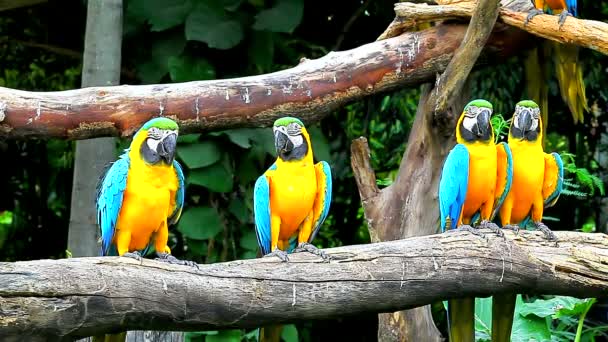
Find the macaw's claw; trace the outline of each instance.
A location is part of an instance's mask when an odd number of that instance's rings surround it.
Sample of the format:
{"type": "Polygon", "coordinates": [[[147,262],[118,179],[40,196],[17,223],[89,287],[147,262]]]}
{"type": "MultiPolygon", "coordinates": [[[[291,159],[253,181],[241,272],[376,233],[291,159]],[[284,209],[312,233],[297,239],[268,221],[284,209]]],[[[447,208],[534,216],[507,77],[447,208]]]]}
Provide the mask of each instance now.
{"type": "Polygon", "coordinates": [[[192,267],[199,268],[197,263],[193,261],[187,260],[181,260],[167,253],[157,253],[158,258],[155,258],[155,260],[168,263],[171,264],[183,265],[192,267]]]}
{"type": "Polygon", "coordinates": [[[309,243],[303,242],[305,243],[301,243],[294,249],[293,253],[302,252],[308,252],[321,257],[324,261],[328,262],[331,260],[331,256],[322,250],[319,249],[315,246],[309,243]]]}
{"type": "Polygon", "coordinates": [[[516,236],[517,235],[519,234],[520,227],[517,225],[511,224],[507,224],[509,225],[505,225],[501,228],[504,229],[513,230],[516,236]]]}
{"type": "Polygon", "coordinates": [[[540,14],[544,14],[545,13],[541,10],[534,8],[528,14],[524,22],[524,26],[526,26],[533,17],[540,14]]]}
{"type": "Polygon", "coordinates": [[[565,22],[565,21],[568,16],[572,16],[573,15],[566,10],[564,10],[559,14],[559,18],[558,21],[560,29],[562,29],[561,28],[565,22]]]}
{"type": "Polygon", "coordinates": [[[477,228],[480,229],[488,229],[495,233],[496,235],[500,237],[505,238],[504,233],[499,226],[492,222],[488,220],[482,220],[478,226],[477,228]]]}
{"type": "Polygon", "coordinates": [[[136,260],[141,262],[143,257],[139,251],[135,251],[133,252],[127,252],[122,255],[123,257],[127,257],[131,258],[136,259],[136,260]]]}
{"type": "Polygon", "coordinates": [[[287,253],[287,252],[281,250],[277,248],[273,251],[272,252],[265,255],[262,257],[270,257],[275,256],[279,258],[282,262],[288,262],[289,260],[287,253]]]}
{"type": "Polygon", "coordinates": [[[541,222],[537,222],[536,224],[535,222],[536,229],[542,232],[545,236],[547,240],[553,241],[557,241],[557,237],[555,235],[545,224],[541,222]]]}
{"type": "Polygon", "coordinates": [[[472,234],[483,238],[487,241],[489,241],[487,237],[483,235],[483,234],[480,230],[469,225],[464,224],[459,226],[458,226],[457,230],[464,231],[468,232],[472,234]]]}

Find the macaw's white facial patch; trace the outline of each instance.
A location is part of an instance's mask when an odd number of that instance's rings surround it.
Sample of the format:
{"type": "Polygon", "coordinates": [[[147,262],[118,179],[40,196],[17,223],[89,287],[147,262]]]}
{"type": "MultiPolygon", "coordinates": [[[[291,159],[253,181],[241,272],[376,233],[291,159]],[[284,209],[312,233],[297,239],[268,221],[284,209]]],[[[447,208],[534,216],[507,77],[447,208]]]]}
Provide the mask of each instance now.
{"type": "Polygon", "coordinates": [[[462,123],[465,128],[466,129],[471,132],[473,132],[473,128],[476,123],[477,123],[477,119],[475,117],[471,117],[465,116],[463,119],[462,123]]]}
{"type": "Polygon", "coordinates": [[[295,147],[297,147],[303,144],[303,136],[301,135],[294,136],[288,135],[288,137],[294,146],[295,147]]]}
{"type": "Polygon", "coordinates": [[[158,144],[160,143],[160,140],[159,140],[152,138],[147,138],[146,141],[147,146],[153,151],[157,151],[158,144]]]}
{"type": "Polygon", "coordinates": [[[535,131],[537,129],[539,122],[539,120],[537,119],[532,119],[532,123],[530,129],[529,127],[529,131],[535,131]]]}

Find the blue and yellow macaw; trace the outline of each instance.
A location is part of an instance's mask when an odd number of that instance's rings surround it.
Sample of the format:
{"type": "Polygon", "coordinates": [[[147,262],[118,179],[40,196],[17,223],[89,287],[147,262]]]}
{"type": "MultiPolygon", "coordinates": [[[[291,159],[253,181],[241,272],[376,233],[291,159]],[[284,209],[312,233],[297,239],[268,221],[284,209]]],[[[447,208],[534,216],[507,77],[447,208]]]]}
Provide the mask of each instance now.
{"type": "MultiPolygon", "coordinates": [[[[167,244],[168,240],[168,226],[177,223],[181,215],[184,204],[185,193],[184,176],[181,166],[174,158],[178,133],[178,126],[174,121],[167,118],[154,118],[145,123],[141,129],[134,136],[129,148],[107,170],[98,183],[96,200],[97,222],[101,231],[101,256],[115,255],[135,258],[139,260],[146,254],[150,247],[154,246],[159,261],[196,266],[194,262],[180,260],[171,255],[171,251],[167,244]]],[[[119,334],[95,337],[94,341],[124,341],[126,332],[119,334]]]]}
{"type": "MultiPolygon", "coordinates": [[[[538,230],[542,231],[549,240],[556,240],[555,236],[542,221],[544,208],[554,206],[562,191],[564,170],[561,158],[557,153],[545,153],[542,146],[543,126],[539,107],[534,101],[526,100],[517,103],[511,124],[508,139],[508,144],[512,152],[513,166],[513,179],[511,188],[499,210],[500,219],[503,227],[513,229],[525,228],[530,218],[538,230]]],[[[492,335],[492,341],[510,341],[516,294],[501,294],[493,296],[492,335]]]]}
{"type": "MultiPolygon", "coordinates": [[[[254,191],[254,206],[255,228],[259,248],[265,257],[276,256],[284,262],[288,261],[287,251],[297,252],[307,251],[320,256],[325,260],[329,260],[329,256],[311,244],[328,214],[331,202],[332,188],[331,170],[328,162],[322,161],[315,164],[313,158],[313,150],[310,137],[302,121],[292,117],[284,117],[275,121],[273,128],[275,146],[278,156],[272,166],[256,181],[254,191]],[[293,250],[293,246],[297,238],[297,247],[293,250]]],[[[279,341],[281,330],[280,326],[260,328],[260,341],[279,341]]]]}
{"type": "MultiPolygon", "coordinates": [[[[490,120],[494,107],[487,101],[480,99],[467,103],[457,123],[456,130],[457,145],[450,151],[444,163],[439,186],[439,202],[441,227],[442,231],[459,228],[480,235],[471,225],[482,219],[477,228],[488,228],[502,236],[503,234],[499,227],[491,221],[497,213],[511,186],[513,167],[510,149],[506,143],[495,144],[493,130],[490,120]]],[[[450,342],[475,341],[474,316],[474,298],[459,298],[448,300],[448,319],[450,342]]]]}
{"type": "MultiPolygon", "coordinates": [[[[582,122],[584,118],[584,111],[589,111],[586,96],[581,65],[578,59],[578,46],[547,41],[530,55],[526,63],[526,70],[528,81],[528,88],[529,96],[541,104],[540,108],[544,116],[545,130],[547,122],[548,83],[548,75],[540,63],[548,59],[550,54],[553,55],[557,77],[562,98],[567,105],[572,115],[574,123],[582,122]]],[[[533,0],[535,9],[531,10],[526,19],[526,24],[536,15],[545,13],[552,14],[559,14],[558,22],[562,27],[568,15],[577,16],[577,0],[533,0]]]]}

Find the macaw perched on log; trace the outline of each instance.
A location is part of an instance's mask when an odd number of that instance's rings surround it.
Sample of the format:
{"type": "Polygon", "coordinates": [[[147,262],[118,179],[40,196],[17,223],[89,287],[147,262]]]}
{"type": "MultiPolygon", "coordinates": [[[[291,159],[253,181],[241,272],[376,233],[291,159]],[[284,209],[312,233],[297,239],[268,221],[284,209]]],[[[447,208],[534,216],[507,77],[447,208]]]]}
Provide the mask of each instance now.
{"type": "MultiPolygon", "coordinates": [[[[97,222],[101,231],[101,256],[114,255],[134,258],[140,261],[153,244],[159,261],[194,266],[195,262],[180,260],[171,255],[171,249],[167,246],[168,238],[168,226],[177,223],[181,215],[184,204],[185,194],[184,175],[180,164],[174,159],[179,126],[174,121],[167,118],[154,118],[145,123],[135,135],[128,149],[107,170],[102,176],[97,186],[96,206],[97,210],[97,222]]],[[[109,342],[126,341],[126,332],[92,337],[94,342],[101,341],[109,342]]]]}
{"type": "MultiPolygon", "coordinates": [[[[256,181],[254,191],[254,206],[255,228],[259,248],[265,257],[276,256],[284,262],[288,261],[287,251],[299,252],[307,251],[328,260],[329,256],[311,244],[328,214],[331,202],[332,188],[331,170],[329,164],[323,160],[314,165],[313,150],[310,137],[302,121],[292,117],[284,117],[275,121],[273,128],[275,146],[278,156],[272,166],[256,181]],[[297,248],[294,244],[297,238],[297,248]]],[[[282,326],[276,325],[260,328],[259,341],[280,341],[282,326]]]]}
{"type": "MultiPolygon", "coordinates": [[[[439,186],[439,202],[441,227],[442,231],[459,228],[480,235],[470,224],[474,224],[480,217],[481,221],[476,228],[489,228],[498,234],[503,235],[499,227],[491,222],[501,205],[510,189],[512,177],[512,159],[508,145],[504,143],[495,144],[493,129],[490,120],[494,107],[487,101],[479,99],[467,103],[457,123],[456,130],[457,145],[450,151],[444,163],[439,186]]],[[[448,300],[448,318],[450,341],[475,341],[474,316],[474,297],[448,300]]]]}
{"type": "MultiPolygon", "coordinates": [[[[555,67],[561,95],[563,100],[568,106],[573,118],[574,123],[582,122],[584,118],[584,111],[589,111],[586,98],[585,85],[583,79],[582,69],[578,59],[578,46],[570,44],[562,44],[554,42],[544,42],[554,50],[552,54],[554,59],[555,67]]],[[[536,15],[545,13],[552,14],[559,14],[558,21],[561,27],[564,23],[568,15],[577,16],[577,0],[533,0],[535,8],[528,14],[525,23],[526,24],[536,15]]],[[[532,93],[536,93],[535,84],[541,85],[546,89],[548,80],[543,78],[540,67],[529,70],[529,79],[532,77],[542,79],[537,79],[529,80],[529,87],[532,93]]],[[[530,57],[538,60],[536,62],[527,62],[532,66],[541,62],[545,62],[540,58],[548,58],[547,48],[543,51],[539,50],[542,55],[540,57],[535,54],[530,57]]],[[[547,111],[543,98],[538,98],[533,96],[532,98],[541,102],[543,111],[547,111]]]]}
{"type": "Polygon", "coordinates": [[[254,191],[254,210],[256,234],[259,246],[264,256],[276,256],[283,261],[288,261],[287,251],[290,247],[290,240],[297,235],[297,247],[294,252],[306,251],[320,256],[327,261],[330,257],[310,243],[314,238],[326,218],[330,208],[332,187],[331,170],[329,164],[323,160],[314,165],[313,156],[313,151],[309,134],[300,119],[289,117],[284,117],[275,121],[273,129],[276,149],[278,156],[274,164],[261,176],[256,181],[254,191]]]}
{"type": "Polygon", "coordinates": [[[180,164],[174,159],[179,126],[172,120],[163,117],[148,120],[134,136],[129,148],[105,172],[98,183],[96,200],[97,214],[97,222],[101,231],[101,255],[116,255],[141,259],[153,244],[159,261],[196,266],[194,262],[179,260],[172,256],[168,245],[168,226],[178,223],[184,204],[185,194],[184,175],[180,164]]]}
{"type": "MultiPolygon", "coordinates": [[[[508,144],[512,152],[513,164],[513,180],[511,188],[499,211],[502,227],[513,229],[517,231],[520,227],[524,229],[531,218],[537,229],[543,232],[548,239],[555,240],[555,236],[542,221],[544,208],[553,206],[559,198],[563,185],[563,163],[558,153],[549,154],[544,152],[542,144],[543,128],[539,107],[534,101],[525,100],[517,103],[511,124],[508,139],[508,144]]],[[[516,294],[507,293],[493,296],[492,333],[492,341],[510,341],[516,294]]]]}

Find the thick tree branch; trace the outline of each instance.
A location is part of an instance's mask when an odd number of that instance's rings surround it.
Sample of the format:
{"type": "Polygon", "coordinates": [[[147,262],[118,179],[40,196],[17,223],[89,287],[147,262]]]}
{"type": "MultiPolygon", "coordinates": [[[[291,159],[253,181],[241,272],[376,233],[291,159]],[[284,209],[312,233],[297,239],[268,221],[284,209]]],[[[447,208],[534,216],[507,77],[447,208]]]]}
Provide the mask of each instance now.
{"type": "MultiPolygon", "coordinates": [[[[59,92],[27,92],[0,87],[0,117],[6,116],[0,123],[0,136],[11,137],[35,136],[80,139],[102,136],[131,135],[149,118],[161,115],[179,119],[183,133],[251,126],[268,126],[277,118],[286,114],[299,116],[306,121],[317,120],[340,106],[370,94],[418,84],[435,78],[436,73],[443,70],[464,37],[465,25],[441,25],[430,29],[368,44],[352,50],[328,54],[323,58],[306,61],[293,68],[269,74],[232,79],[171,84],[132,86],[95,87],[59,92]]],[[[499,30],[491,36],[484,53],[487,58],[481,64],[498,61],[520,52],[522,44],[527,41],[527,35],[514,28],[510,31],[499,30]]]]}
{"type": "Polygon", "coordinates": [[[460,92],[484,47],[497,19],[500,0],[479,0],[473,11],[473,14],[464,38],[447,67],[438,80],[426,103],[426,112],[435,114],[447,112],[448,107],[448,102],[453,98],[455,94],[460,92]]]}
{"type": "Polygon", "coordinates": [[[104,257],[0,263],[0,335],[3,341],[26,340],[60,340],[125,329],[199,330],[258,326],[262,324],[337,317],[365,312],[385,312],[414,307],[458,296],[487,296],[495,293],[510,292],[551,294],[584,297],[606,296],[608,292],[608,239],[607,235],[569,232],[557,232],[559,247],[543,239],[541,234],[524,232],[518,237],[507,231],[507,241],[487,231],[488,240],[461,231],[389,242],[327,249],[335,259],[326,264],[308,253],[293,254],[288,264],[269,258],[204,265],[199,269],[165,264],[150,260],[139,262],[129,258],[104,257]]]}
{"type": "MultiPolygon", "coordinates": [[[[549,15],[539,15],[535,17],[525,26],[524,23],[529,11],[532,7],[531,1],[513,0],[507,4],[505,0],[498,16],[501,22],[526,31],[537,36],[563,43],[574,44],[608,54],[608,24],[603,22],[568,17],[564,25],[560,28],[557,16],[549,15]]],[[[475,1],[465,1],[452,3],[446,0],[442,0],[443,5],[431,6],[425,4],[403,3],[395,3],[396,18],[377,40],[389,38],[400,34],[415,27],[415,25],[425,22],[464,18],[470,18],[475,7],[475,1]]]]}

